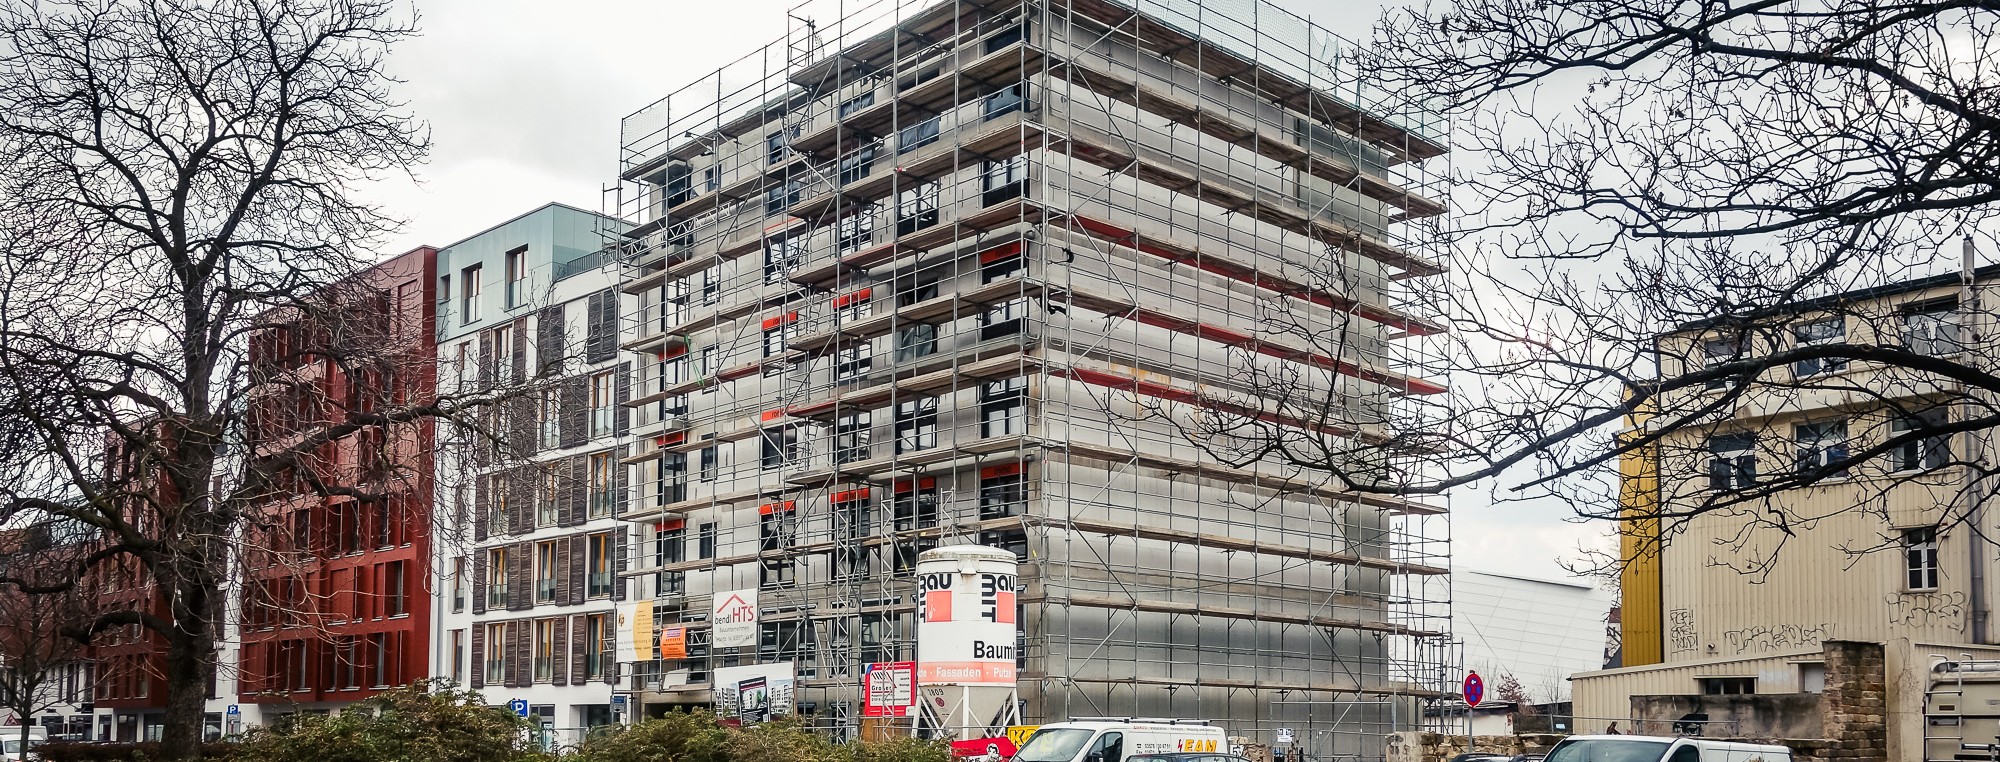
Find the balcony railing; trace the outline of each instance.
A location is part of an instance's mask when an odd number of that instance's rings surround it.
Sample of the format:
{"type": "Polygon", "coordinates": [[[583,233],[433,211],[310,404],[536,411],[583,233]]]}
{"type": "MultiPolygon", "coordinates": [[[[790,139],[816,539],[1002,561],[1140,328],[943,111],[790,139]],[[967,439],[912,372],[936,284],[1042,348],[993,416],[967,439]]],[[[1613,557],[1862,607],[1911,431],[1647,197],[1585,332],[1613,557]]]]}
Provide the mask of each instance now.
{"type": "Polygon", "coordinates": [[[489,585],[487,591],[487,605],[490,607],[504,607],[508,605],[509,594],[509,589],[507,585],[502,584],[500,585],[489,585]]]}
{"type": "Polygon", "coordinates": [[[557,590],[557,581],[553,579],[544,579],[536,581],[536,603],[549,603],[555,601],[557,590]]]}

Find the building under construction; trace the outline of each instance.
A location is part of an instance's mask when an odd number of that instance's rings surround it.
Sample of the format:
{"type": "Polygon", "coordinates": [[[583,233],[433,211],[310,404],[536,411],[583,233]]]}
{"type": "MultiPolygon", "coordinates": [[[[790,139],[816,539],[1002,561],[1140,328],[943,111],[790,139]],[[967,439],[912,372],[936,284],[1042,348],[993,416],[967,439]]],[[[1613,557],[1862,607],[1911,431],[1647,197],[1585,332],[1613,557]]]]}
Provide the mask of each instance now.
{"type": "Polygon", "coordinates": [[[1378,478],[1419,478],[1426,454],[1397,444],[1445,416],[1442,381],[1422,376],[1438,343],[1442,260],[1426,246],[1442,215],[1443,122],[1358,80],[1346,39],[1258,0],[825,0],[794,9],[789,34],[623,120],[622,179],[610,202],[634,227],[623,237],[625,344],[634,362],[631,474],[622,516],[638,524],[629,575],[654,595],[662,625],[686,627],[686,657],[631,665],[623,684],[647,710],[712,702],[711,670],[756,663],[793,663],[797,711],[829,729],[860,728],[862,666],[913,658],[915,555],[939,544],[982,543],[1020,555],[1021,709],[1027,723],[1090,715],[1205,717],[1261,744],[1289,727],[1301,754],[1379,757],[1383,732],[1413,728],[1446,679],[1448,517],[1442,504],[1351,491],[1329,470],[1244,457],[1269,435],[1313,443],[1328,467],[1378,478]],[[759,588],[762,634],[757,648],[709,648],[705,621],[715,592],[759,588]]]}

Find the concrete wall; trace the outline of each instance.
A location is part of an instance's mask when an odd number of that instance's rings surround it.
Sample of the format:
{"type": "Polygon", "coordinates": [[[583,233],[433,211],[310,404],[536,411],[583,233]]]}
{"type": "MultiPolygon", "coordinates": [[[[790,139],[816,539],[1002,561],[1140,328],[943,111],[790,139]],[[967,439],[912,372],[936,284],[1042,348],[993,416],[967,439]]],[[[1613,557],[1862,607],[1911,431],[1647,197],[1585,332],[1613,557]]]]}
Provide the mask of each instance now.
{"type": "Polygon", "coordinates": [[[1621,726],[1629,732],[1653,733],[1657,727],[1670,733],[1674,725],[1695,715],[1714,730],[1703,735],[1781,738],[1820,738],[1823,732],[1821,713],[1822,695],[1809,693],[1798,694],[1633,696],[1630,700],[1634,724],[1621,726]]]}

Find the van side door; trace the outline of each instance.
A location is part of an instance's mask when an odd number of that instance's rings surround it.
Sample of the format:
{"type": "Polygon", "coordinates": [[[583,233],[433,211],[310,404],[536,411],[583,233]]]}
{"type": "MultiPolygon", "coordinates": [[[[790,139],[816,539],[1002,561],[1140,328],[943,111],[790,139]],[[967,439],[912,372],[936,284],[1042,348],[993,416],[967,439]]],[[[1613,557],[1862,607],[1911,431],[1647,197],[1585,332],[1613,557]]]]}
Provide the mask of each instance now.
{"type": "Polygon", "coordinates": [[[1118,731],[1107,731],[1098,736],[1083,757],[1083,762],[1123,762],[1124,756],[1124,747],[1122,733],[1118,731]]]}
{"type": "Polygon", "coordinates": [[[1684,745],[1670,753],[1665,762],[1703,762],[1699,749],[1693,745],[1684,745]]]}

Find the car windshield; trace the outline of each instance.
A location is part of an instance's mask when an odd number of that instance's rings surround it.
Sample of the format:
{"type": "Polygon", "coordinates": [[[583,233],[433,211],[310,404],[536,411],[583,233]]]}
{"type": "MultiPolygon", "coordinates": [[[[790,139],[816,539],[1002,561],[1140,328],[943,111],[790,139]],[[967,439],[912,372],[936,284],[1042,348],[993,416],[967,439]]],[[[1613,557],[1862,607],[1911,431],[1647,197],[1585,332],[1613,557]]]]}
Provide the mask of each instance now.
{"type": "Polygon", "coordinates": [[[1544,762],[1658,762],[1670,744],[1664,741],[1629,739],[1570,739],[1559,744],[1544,758],[1544,762]]]}
{"type": "Polygon", "coordinates": [[[1018,751],[1014,758],[1015,762],[1070,762],[1095,733],[1091,730],[1076,728],[1053,728],[1036,731],[1018,751]]]}

